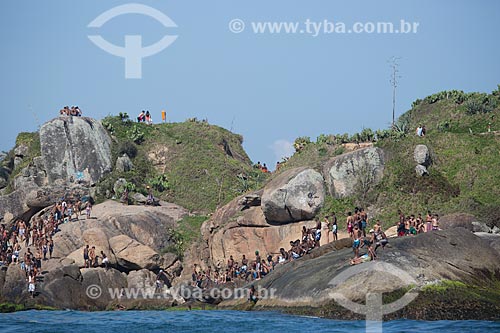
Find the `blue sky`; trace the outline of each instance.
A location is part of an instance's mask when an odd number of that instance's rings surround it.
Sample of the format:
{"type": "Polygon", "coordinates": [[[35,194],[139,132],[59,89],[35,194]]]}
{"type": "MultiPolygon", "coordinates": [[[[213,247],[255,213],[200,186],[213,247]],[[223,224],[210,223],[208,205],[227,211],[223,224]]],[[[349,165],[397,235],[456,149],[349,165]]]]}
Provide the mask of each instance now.
{"type": "Polygon", "coordinates": [[[410,108],[412,101],[442,90],[454,89],[490,92],[500,83],[500,47],[498,43],[500,28],[500,1],[293,1],[287,0],[265,1],[134,1],[155,8],[168,16],[177,24],[177,28],[167,28],[151,17],[135,14],[117,16],[99,28],[89,28],[88,24],[106,10],[131,1],[4,0],[0,4],[1,77],[0,84],[0,110],[4,119],[0,124],[0,150],[10,150],[18,132],[36,130],[38,125],[53,118],[63,105],[79,105],[85,115],[100,119],[109,114],[124,112],[135,115],[143,109],[149,109],[158,122],[162,108],[166,110],[170,121],[180,122],[194,116],[244,135],[244,146],[253,161],[267,162],[272,168],[298,136],[309,136],[314,140],[321,133],[355,133],[364,127],[387,128],[391,121],[392,93],[389,81],[390,71],[387,60],[393,56],[400,57],[400,80],[397,92],[396,115],[410,108]],[[342,22],[349,26],[356,22],[392,22],[398,26],[401,19],[420,23],[416,34],[320,34],[314,37],[309,34],[255,34],[252,30],[251,22],[304,22],[308,19],[315,22],[342,22]],[[98,34],[113,44],[124,45],[124,35],[142,35],[143,45],[154,44],[166,34],[178,36],[177,40],[163,51],[142,61],[142,79],[125,79],[124,60],[100,50],[86,36],[98,34]],[[236,17],[246,24],[244,32],[235,35],[227,26],[236,17]]]}

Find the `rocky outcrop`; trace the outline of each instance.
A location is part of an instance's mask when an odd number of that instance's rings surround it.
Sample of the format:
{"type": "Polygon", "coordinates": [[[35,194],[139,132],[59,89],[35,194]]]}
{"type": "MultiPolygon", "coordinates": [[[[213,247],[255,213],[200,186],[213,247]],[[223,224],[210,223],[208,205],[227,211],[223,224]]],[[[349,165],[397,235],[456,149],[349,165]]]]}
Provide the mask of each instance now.
{"type": "Polygon", "coordinates": [[[431,158],[429,150],[427,146],[425,145],[420,144],[415,147],[414,154],[414,159],[417,164],[422,165],[426,167],[430,166],[431,162],[431,158]]]}
{"type": "Polygon", "coordinates": [[[120,172],[126,172],[131,170],[135,167],[127,154],[123,154],[122,156],[118,157],[116,162],[115,169],[120,172]]]}
{"type": "Polygon", "coordinates": [[[337,198],[342,198],[354,195],[361,191],[366,191],[382,179],[384,170],[384,153],[382,149],[374,147],[369,147],[334,157],[326,163],[323,171],[328,189],[331,195],[337,198]]]}
{"type": "MultiPolygon", "coordinates": [[[[317,308],[320,314],[338,306],[334,299],[335,293],[355,302],[364,301],[368,292],[390,293],[412,285],[412,291],[418,293],[420,288],[437,283],[443,280],[461,281],[462,285],[479,285],[486,286],[494,282],[500,271],[500,257],[495,249],[485,240],[462,228],[420,234],[414,237],[404,237],[391,240],[391,247],[377,252],[378,256],[377,261],[358,265],[351,268],[348,262],[352,255],[352,248],[329,252],[316,258],[308,259],[300,259],[280,267],[258,282],[254,283],[256,287],[260,286],[269,290],[273,289],[275,297],[259,300],[256,305],[257,309],[296,308],[317,308]]],[[[410,303],[408,313],[413,313],[412,318],[417,317],[422,308],[417,302],[414,306],[410,303]]],[[[234,307],[247,301],[245,300],[224,302],[220,305],[234,307]]],[[[351,312],[344,317],[353,317],[351,312]]]]}
{"type": "Polygon", "coordinates": [[[251,261],[255,256],[255,251],[258,250],[262,256],[278,252],[280,247],[289,248],[289,243],[300,238],[302,226],[309,228],[316,226],[314,221],[308,220],[283,224],[270,222],[266,219],[261,206],[241,206],[246,197],[256,198],[261,196],[262,190],[236,198],[226,205],[217,210],[211,218],[201,226],[202,242],[194,245],[188,250],[184,257],[183,265],[188,268],[182,272],[181,280],[190,278],[191,269],[195,263],[205,269],[209,266],[215,267],[224,265],[232,254],[237,261],[241,260],[241,256],[245,255],[251,261]]]}
{"type": "Polygon", "coordinates": [[[324,180],[321,174],[312,169],[302,168],[296,168],[284,172],[278,176],[265,186],[262,196],[261,202],[263,214],[268,221],[278,223],[286,223],[305,220],[312,219],[323,205],[325,196],[324,185],[324,180]]]}
{"type": "MultiPolygon", "coordinates": [[[[92,213],[97,218],[87,219],[82,218],[59,225],[62,230],[54,235],[55,250],[52,259],[42,262],[42,273],[37,282],[37,294],[34,300],[28,293],[25,275],[18,264],[0,268],[0,301],[20,303],[40,304],[62,308],[89,310],[101,310],[112,308],[119,303],[126,307],[170,306],[174,300],[163,295],[159,299],[150,300],[139,295],[139,299],[118,299],[111,297],[110,289],[119,290],[128,286],[136,288],[141,287],[154,288],[148,292],[155,292],[155,277],[160,269],[164,269],[168,279],[166,285],[170,286],[171,282],[179,276],[183,267],[177,256],[171,253],[159,254],[160,250],[173,244],[168,230],[177,228],[177,222],[188,213],[180,206],[162,202],[157,207],[145,206],[128,206],[111,201],[94,206],[92,213]],[[108,270],[101,267],[93,268],[83,268],[83,246],[94,246],[99,266],[102,262],[101,250],[109,257],[110,266],[108,270]],[[96,285],[100,288],[100,296],[93,297],[97,292],[96,285]]],[[[37,218],[46,211],[42,210],[32,218],[37,218]]]]}
{"type": "Polygon", "coordinates": [[[118,266],[128,271],[133,270],[144,269],[155,270],[159,268],[159,259],[160,257],[158,253],[152,249],[125,235],[119,235],[109,239],[109,244],[114,255],[118,266]]]}
{"type": "Polygon", "coordinates": [[[86,219],[82,216],[79,220],[66,223],[60,226],[61,232],[54,235],[54,241],[57,245],[54,251],[55,256],[60,257],[64,257],[81,248],[87,244],[91,245],[89,246],[103,244],[97,242],[97,238],[91,238],[90,235],[101,233],[108,239],[121,235],[125,235],[138,242],[151,248],[157,252],[166,247],[172,244],[169,235],[169,229],[176,228],[176,222],[186,215],[187,211],[179,206],[163,202],[159,207],[123,205],[114,201],[107,201],[93,207],[92,215],[96,217],[91,219],[86,219]],[[93,239],[97,244],[92,244],[93,239]]]}
{"type": "Polygon", "coordinates": [[[111,139],[99,121],[90,118],[80,117],[63,116],[54,119],[44,124],[40,130],[40,139],[42,156],[47,174],[49,184],[53,184],[56,180],[61,179],[70,182],[79,178],[83,178],[91,183],[95,183],[106,173],[112,170],[111,153],[111,139]]]}

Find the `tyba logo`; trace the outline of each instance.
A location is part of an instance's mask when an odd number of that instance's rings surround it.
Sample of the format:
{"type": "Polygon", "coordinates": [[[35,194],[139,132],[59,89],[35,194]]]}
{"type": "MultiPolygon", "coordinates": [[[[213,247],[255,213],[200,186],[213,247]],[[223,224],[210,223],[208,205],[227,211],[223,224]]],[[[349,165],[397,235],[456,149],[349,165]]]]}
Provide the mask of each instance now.
{"type": "MultiPolygon", "coordinates": [[[[125,35],[125,44],[123,47],[112,44],[99,35],[89,35],[88,38],[96,45],[108,53],[125,59],[125,78],[129,78],[138,79],[142,78],[142,59],[156,54],[160,52],[170,45],[176,40],[178,36],[165,35],[162,39],[155,43],[146,47],[142,47],[142,35],[125,35]]],[[[126,14],[142,14],[153,18],[160,22],[163,26],[169,28],[178,26],[168,16],[156,9],[142,4],[125,4],[110,9],[100,15],[91,22],[87,27],[94,28],[98,28],[102,26],[111,19],[126,14]]]]}

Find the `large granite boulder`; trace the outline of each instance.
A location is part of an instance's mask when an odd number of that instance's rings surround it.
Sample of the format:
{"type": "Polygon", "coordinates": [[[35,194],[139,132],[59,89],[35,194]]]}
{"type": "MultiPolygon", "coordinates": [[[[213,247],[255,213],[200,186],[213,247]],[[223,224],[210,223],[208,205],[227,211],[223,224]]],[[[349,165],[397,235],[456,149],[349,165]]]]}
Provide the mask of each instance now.
{"type": "Polygon", "coordinates": [[[323,176],[318,172],[312,169],[302,168],[296,168],[284,172],[267,184],[262,195],[261,204],[264,215],[269,222],[286,223],[311,219],[314,217],[323,205],[325,194],[323,176]]]}
{"type": "Polygon", "coordinates": [[[26,281],[26,277],[25,272],[21,270],[20,265],[10,265],[7,267],[1,267],[2,270],[4,270],[3,274],[4,274],[1,292],[0,299],[2,298],[14,302],[19,303],[22,298],[28,293],[28,285],[26,281]]]}
{"type": "Polygon", "coordinates": [[[112,170],[111,151],[111,139],[100,122],[90,118],[82,117],[61,116],[46,123],[40,128],[40,139],[42,156],[50,185],[60,178],[69,181],[83,178],[91,183],[95,183],[106,173],[112,170]]]}
{"type": "Polygon", "coordinates": [[[130,271],[127,276],[127,282],[128,288],[143,288],[147,289],[152,288],[154,292],[156,285],[156,275],[152,271],[145,269],[140,269],[142,270],[130,271]]]}
{"type": "MultiPolygon", "coordinates": [[[[54,255],[62,258],[82,249],[85,244],[99,246],[110,257],[110,253],[105,250],[108,246],[105,240],[121,235],[125,235],[151,248],[157,252],[173,244],[168,231],[176,227],[178,221],[188,213],[183,207],[163,202],[158,207],[125,205],[110,200],[94,206],[92,212],[93,219],[86,219],[81,215],[78,220],[60,225],[61,232],[56,233],[54,237],[55,246],[54,255]]],[[[81,257],[81,251],[76,257],[81,257]]]]}
{"type": "Polygon", "coordinates": [[[6,214],[25,219],[29,219],[36,211],[33,210],[27,205],[26,198],[29,192],[37,188],[34,184],[30,187],[21,188],[7,195],[0,195],[0,217],[6,216],[6,214]]]}
{"type": "Polygon", "coordinates": [[[354,195],[361,191],[367,191],[382,179],[384,170],[384,153],[382,149],[374,147],[370,147],[361,149],[334,157],[326,163],[323,171],[328,189],[331,195],[337,198],[342,198],[354,195]]]}
{"type": "Polygon", "coordinates": [[[196,264],[206,270],[208,266],[215,267],[220,266],[227,262],[229,256],[233,255],[234,259],[240,261],[243,254],[250,260],[255,259],[255,251],[258,250],[262,256],[278,252],[281,246],[288,250],[290,241],[300,240],[302,227],[313,228],[316,222],[309,220],[287,223],[275,223],[267,220],[260,206],[248,206],[241,203],[247,196],[262,196],[262,190],[256,192],[240,196],[215,211],[211,218],[203,223],[201,228],[202,238],[201,242],[193,244],[185,253],[182,264],[187,268],[182,271],[180,281],[191,278],[192,267],[196,264]]]}
{"type": "Polygon", "coordinates": [[[417,164],[427,167],[431,164],[431,158],[429,150],[427,146],[425,145],[420,144],[415,147],[414,154],[414,159],[417,164]]]}
{"type": "Polygon", "coordinates": [[[145,268],[151,270],[159,268],[159,263],[160,255],[155,251],[149,247],[140,243],[137,241],[125,235],[120,235],[112,238],[108,241],[116,259],[117,263],[122,269],[129,270],[137,270],[145,268]]]}

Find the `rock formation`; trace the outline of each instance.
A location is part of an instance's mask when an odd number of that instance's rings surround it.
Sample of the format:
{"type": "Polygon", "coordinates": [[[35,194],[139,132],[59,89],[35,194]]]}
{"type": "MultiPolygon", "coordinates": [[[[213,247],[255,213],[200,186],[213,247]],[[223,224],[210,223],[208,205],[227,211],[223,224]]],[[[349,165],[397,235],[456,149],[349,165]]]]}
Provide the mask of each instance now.
{"type": "Polygon", "coordinates": [[[44,124],[40,130],[40,139],[42,156],[47,174],[49,184],[53,184],[57,180],[64,180],[70,182],[77,179],[82,178],[92,183],[96,182],[106,173],[112,170],[111,153],[111,139],[99,121],[90,118],[80,117],[63,116],[54,119],[44,124]]]}
{"type": "Polygon", "coordinates": [[[313,169],[301,168],[296,168],[284,172],[271,181],[264,189],[262,196],[262,210],[265,217],[269,222],[285,223],[312,219],[323,205],[325,196],[324,185],[324,181],[322,175],[313,169]]]}
{"type": "MultiPolygon", "coordinates": [[[[337,293],[354,302],[365,301],[367,292],[389,293],[410,286],[415,293],[426,286],[444,280],[461,281],[462,284],[487,285],[495,282],[495,278],[500,272],[500,255],[489,243],[500,243],[499,235],[485,240],[462,228],[456,228],[448,230],[426,233],[413,237],[404,237],[391,240],[391,248],[377,251],[379,260],[351,267],[347,261],[352,257],[352,249],[332,250],[321,256],[300,259],[280,267],[261,280],[255,283],[256,287],[261,286],[268,290],[273,289],[275,297],[260,300],[256,303],[256,308],[269,310],[286,308],[291,309],[304,307],[308,309],[317,308],[319,314],[337,306],[332,293],[337,293]],[[337,276],[348,270],[357,273],[339,283],[334,283],[337,276]],[[405,273],[401,275],[392,267],[396,267],[405,273]],[[383,268],[379,272],[376,267],[383,268]]],[[[408,311],[413,319],[423,309],[417,301],[413,306],[411,302],[408,311]]],[[[222,307],[236,307],[247,300],[232,300],[221,303],[222,307]]],[[[343,312],[343,319],[353,315],[343,312]]],[[[454,304],[455,308],[459,308],[461,304],[454,304]]]]}
{"type": "Polygon", "coordinates": [[[416,174],[420,177],[425,176],[429,174],[427,169],[431,164],[432,162],[430,153],[428,147],[425,145],[420,144],[415,147],[414,154],[414,159],[416,163],[418,163],[415,169],[416,174]]]}
{"type": "Polygon", "coordinates": [[[323,171],[328,189],[331,195],[337,198],[342,198],[354,195],[362,189],[365,190],[374,185],[382,179],[384,170],[384,153],[382,149],[374,147],[370,147],[361,149],[335,157],[326,163],[323,171]]]}

